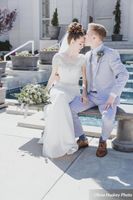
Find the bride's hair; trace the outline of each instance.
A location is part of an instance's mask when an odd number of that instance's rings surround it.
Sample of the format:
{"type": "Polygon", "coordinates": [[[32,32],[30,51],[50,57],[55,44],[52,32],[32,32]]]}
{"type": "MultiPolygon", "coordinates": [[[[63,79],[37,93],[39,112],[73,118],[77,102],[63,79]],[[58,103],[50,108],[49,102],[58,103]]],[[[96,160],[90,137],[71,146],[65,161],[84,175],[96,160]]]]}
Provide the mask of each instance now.
{"type": "Polygon", "coordinates": [[[68,34],[68,38],[67,36],[68,43],[69,45],[72,39],[76,40],[85,35],[85,32],[81,24],[77,22],[72,22],[68,27],[68,32],[67,30],[68,34]]]}

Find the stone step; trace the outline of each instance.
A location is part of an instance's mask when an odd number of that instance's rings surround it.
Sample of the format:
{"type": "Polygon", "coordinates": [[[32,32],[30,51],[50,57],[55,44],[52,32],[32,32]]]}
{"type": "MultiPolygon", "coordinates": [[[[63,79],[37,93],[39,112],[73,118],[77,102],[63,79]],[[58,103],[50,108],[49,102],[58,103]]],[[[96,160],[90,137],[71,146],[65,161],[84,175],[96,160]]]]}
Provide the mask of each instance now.
{"type": "Polygon", "coordinates": [[[121,98],[120,101],[121,104],[124,104],[133,105],[133,98],[129,99],[128,97],[127,99],[121,98]]]}
{"type": "Polygon", "coordinates": [[[127,99],[133,99],[133,89],[131,88],[124,88],[123,92],[122,93],[121,98],[129,100],[127,99]]]}
{"type": "Polygon", "coordinates": [[[104,41],[105,45],[111,48],[118,49],[125,49],[130,50],[128,49],[133,49],[133,43],[126,41],[105,41],[105,43],[104,41]]]}
{"type": "Polygon", "coordinates": [[[133,80],[133,72],[129,72],[129,80],[133,80]]]}
{"type": "Polygon", "coordinates": [[[29,116],[34,114],[38,111],[33,110],[29,110],[26,112],[23,108],[22,110],[20,106],[8,106],[7,110],[6,108],[6,113],[9,114],[19,115],[23,115],[25,118],[25,116],[29,116]]]}
{"type": "Polygon", "coordinates": [[[130,66],[126,66],[126,68],[128,71],[129,72],[133,72],[133,65],[128,65],[130,66]]]}
{"type": "Polygon", "coordinates": [[[133,80],[128,80],[128,82],[127,82],[125,87],[128,88],[133,88],[133,80]]]}
{"type": "Polygon", "coordinates": [[[123,92],[126,92],[133,93],[133,88],[124,88],[123,92]]]}
{"type": "Polygon", "coordinates": [[[17,123],[18,126],[28,128],[39,129],[43,130],[44,128],[45,123],[44,118],[43,114],[44,115],[42,111],[38,112],[37,113],[32,115],[33,116],[28,116],[17,123]]]}
{"type": "Polygon", "coordinates": [[[0,109],[6,108],[8,106],[7,103],[4,103],[0,104],[0,109]]]}
{"type": "Polygon", "coordinates": [[[127,61],[124,63],[131,65],[133,64],[133,60],[129,60],[131,61],[127,61]]]}

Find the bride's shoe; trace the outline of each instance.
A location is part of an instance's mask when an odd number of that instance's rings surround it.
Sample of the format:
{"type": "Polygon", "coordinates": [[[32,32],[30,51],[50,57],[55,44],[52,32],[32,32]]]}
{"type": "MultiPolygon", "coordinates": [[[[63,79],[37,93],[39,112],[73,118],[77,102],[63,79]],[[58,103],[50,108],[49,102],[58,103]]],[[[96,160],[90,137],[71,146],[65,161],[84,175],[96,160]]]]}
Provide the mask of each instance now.
{"type": "Polygon", "coordinates": [[[88,139],[83,140],[79,139],[77,141],[78,146],[79,150],[80,148],[84,148],[89,146],[88,141],[88,139]]]}

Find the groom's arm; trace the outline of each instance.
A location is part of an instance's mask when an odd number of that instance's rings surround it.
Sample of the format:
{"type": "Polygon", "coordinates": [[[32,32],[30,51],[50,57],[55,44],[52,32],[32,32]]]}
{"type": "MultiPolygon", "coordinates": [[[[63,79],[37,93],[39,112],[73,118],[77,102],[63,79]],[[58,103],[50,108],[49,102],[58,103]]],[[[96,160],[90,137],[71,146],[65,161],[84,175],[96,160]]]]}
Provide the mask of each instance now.
{"type": "Polygon", "coordinates": [[[125,85],[129,77],[129,74],[125,66],[122,64],[119,53],[115,50],[113,50],[111,55],[110,56],[110,66],[113,72],[116,79],[115,83],[111,91],[110,95],[116,97],[116,96],[120,96],[125,85]]]}
{"type": "Polygon", "coordinates": [[[112,70],[116,79],[115,83],[112,89],[108,99],[105,105],[105,110],[109,110],[107,109],[111,106],[113,109],[114,102],[116,97],[121,95],[123,89],[129,77],[129,74],[125,67],[122,63],[118,52],[114,50],[110,56],[110,63],[109,63],[112,70]]]}

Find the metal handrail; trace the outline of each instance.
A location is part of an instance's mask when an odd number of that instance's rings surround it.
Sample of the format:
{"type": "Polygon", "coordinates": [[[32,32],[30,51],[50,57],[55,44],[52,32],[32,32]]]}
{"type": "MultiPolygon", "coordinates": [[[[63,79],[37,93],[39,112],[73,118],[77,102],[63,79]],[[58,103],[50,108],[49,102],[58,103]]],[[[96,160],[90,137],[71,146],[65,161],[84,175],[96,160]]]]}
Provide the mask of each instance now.
{"type": "Polygon", "coordinates": [[[31,43],[32,45],[32,54],[34,54],[34,41],[32,40],[30,40],[28,41],[22,45],[8,53],[4,56],[4,61],[6,61],[7,56],[8,56],[20,49],[31,43]]]}

